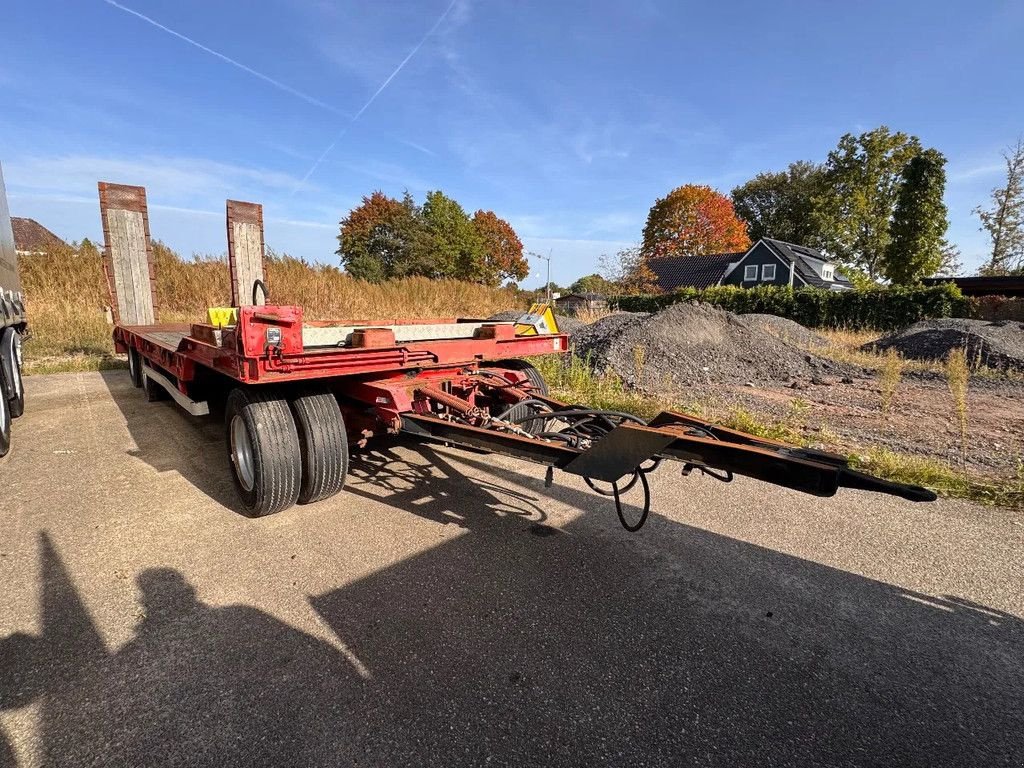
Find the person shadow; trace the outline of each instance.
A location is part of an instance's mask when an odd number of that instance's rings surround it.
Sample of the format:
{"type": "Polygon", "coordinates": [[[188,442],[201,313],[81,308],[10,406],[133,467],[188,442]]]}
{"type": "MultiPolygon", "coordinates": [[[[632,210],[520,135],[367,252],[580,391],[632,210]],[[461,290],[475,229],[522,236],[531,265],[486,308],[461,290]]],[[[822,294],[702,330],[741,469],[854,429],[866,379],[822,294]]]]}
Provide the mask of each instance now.
{"type": "MultiPolygon", "coordinates": [[[[345,719],[348,703],[359,687],[360,677],[337,649],[257,609],[240,605],[221,607],[205,606],[186,579],[172,568],[147,569],[138,575],[141,615],[134,638],[117,651],[108,651],[50,538],[43,532],[39,544],[42,573],[40,605],[43,631],[37,636],[17,632],[0,641],[0,710],[39,705],[39,764],[46,766],[149,766],[302,765],[319,764],[324,746],[338,740],[334,724],[345,719]]],[[[10,745],[3,765],[14,764],[10,745]]]]}

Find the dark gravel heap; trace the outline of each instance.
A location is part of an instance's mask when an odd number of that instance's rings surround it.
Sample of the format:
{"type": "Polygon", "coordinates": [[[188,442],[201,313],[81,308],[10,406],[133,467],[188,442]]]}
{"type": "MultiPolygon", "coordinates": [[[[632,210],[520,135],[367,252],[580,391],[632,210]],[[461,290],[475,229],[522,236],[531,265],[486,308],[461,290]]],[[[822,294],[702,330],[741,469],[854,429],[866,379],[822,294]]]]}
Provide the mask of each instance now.
{"type": "MultiPolygon", "coordinates": [[[[585,326],[583,322],[575,318],[568,316],[556,314],[555,318],[561,332],[572,335],[585,326]]],[[[486,319],[490,320],[503,322],[514,321],[524,314],[525,310],[507,310],[494,314],[486,319]]]]}
{"type": "Polygon", "coordinates": [[[866,345],[866,349],[883,350],[893,348],[906,358],[929,360],[946,359],[951,351],[957,348],[966,348],[968,361],[972,366],[980,364],[1003,370],[1024,371],[1024,322],[1008,320],[991,321],[957,318],[944,318],[921,321],[907,328],[866,345]]]}
{"type": "Polygon", "coordinates": [[[775,315],[751,313],[740,315],[741,318],[750,323],[760,325],[777,337],[803,347],[827,346],[828,339],[792,320],[775,315]]]}
{"type": "Polygon", "coordinates": [[[678,303],[652,315],[641,313],[623,313],[607,317],[582,329],[572,337],[572,346],[577,355],[588,358],[596,370],[614,370],[627,385],[649,391],[664,392],[698,386],[703,390],[722,384],[785,382],[846,374],[845,367],[813,355],[796,345],[765,331],[763,325],[706,304],[678,303]]]}

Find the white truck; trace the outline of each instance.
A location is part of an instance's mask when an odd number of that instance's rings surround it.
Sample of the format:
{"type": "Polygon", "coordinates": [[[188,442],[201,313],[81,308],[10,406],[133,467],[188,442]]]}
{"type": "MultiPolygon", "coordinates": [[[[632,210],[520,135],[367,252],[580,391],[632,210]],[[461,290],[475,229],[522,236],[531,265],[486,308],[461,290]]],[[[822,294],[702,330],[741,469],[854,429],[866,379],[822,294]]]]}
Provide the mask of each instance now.
{"type": "Polygon", "coordinates": [[[17,257],[1,167],[0,169],[0,458],[8,453],[11,446],[12,420],[22,415],[24,408],[24,391],[21,372],[22,360],[22,343],[27,327],[27,320],[17,263],[17,257]]]}

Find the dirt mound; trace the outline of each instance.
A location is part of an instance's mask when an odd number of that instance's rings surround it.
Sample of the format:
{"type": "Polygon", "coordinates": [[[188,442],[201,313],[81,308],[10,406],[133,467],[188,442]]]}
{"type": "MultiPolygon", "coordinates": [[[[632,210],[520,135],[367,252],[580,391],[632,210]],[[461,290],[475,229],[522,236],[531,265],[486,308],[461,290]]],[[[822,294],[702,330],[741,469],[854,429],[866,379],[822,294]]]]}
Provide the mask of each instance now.
{"type": "Polygon", "coordinates": [[[625,313],[609,316],[586,327],[572,337],[572,346],[577,355],[589,358],[596,370],[613,369],[626,384],[649,391],[664,392],[700,385],[737,384],[761,382],[783,382],[846,373],[842,367],[831,361],[816,357],[805,350],[766,331],[762,325],[706,304],[678,303],[652,315],[625,313]]]}
{"type": "Polygon", "coordinates": [[[824,346],[828,344],[828,339],[792,320],[775,315],[751,313],[740,315],[740,317],[750,323],[760,325],[779,338],[805,348],[819,346],[824,346]]]}
{"type": "Polygon", "coordinates": [[[968,361],[971,365],[986,365],[996,369],[1024,371],[1024,323],[1010,320],[994,321],[954,318],[945,318],[921,321],[907,328],[866,345],[866,349],[881,350],[896,349],[901,355],[908,358],[929,360],[946,359],[952,350],[962,348],[966,350],[968,361]]]}
{"type": "MultiPolygon", "coordinates": [[[[585,326],[585,323],[575,318],[563,315],[556,314],[555,318],[559,328],[560,332],[566,333],[572,335],[585,326]]],[[[526,312],[523,310],[507,310],[494,314],[486,319],[489,320],[502,322],[515,321],[526,312]]]]}

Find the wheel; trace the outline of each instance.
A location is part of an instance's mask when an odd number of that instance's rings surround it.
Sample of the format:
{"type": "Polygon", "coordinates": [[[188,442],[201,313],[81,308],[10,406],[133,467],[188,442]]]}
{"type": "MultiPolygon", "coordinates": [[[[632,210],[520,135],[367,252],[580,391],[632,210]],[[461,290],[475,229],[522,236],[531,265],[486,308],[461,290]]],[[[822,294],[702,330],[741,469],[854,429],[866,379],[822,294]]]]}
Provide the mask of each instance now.
{"type": "Polygon", "coordinates": [[[298,499],[302,477],[300,443],[296,425],[287,401],[273,389],[261,388],[236,388],[228,396],[225,409],[227,451],[233,470],[235,484],[247,513],[256,517],[277,513],[293,505],[298,499]]]}
{"type": "Polygon", "coordinates": [[[348,447],[346,430],[342,414],[334,395],[325,388],[311,388],[301,392],[290,400],[301,448],[301,483],[298,498],[299,503],[311,503],[328,498],[338,493],[343,488],[348,468],[348,447]]]}
{"type": "MultiPolygon", "coordinates": [[[[522,372],[533,386],[534,393],[546,396],[550,393],[546,382],[540,373],[532,364],[520,359],[510,359],[496,363],[495,367],[514,370],[522,372]]],[[[541,412],[536,406],[526,405],[517,405],[506,411],[506,419],[513,420],[541,412]]],[[[546,420],[536,419],[525,422],[521,425],[525,431],[535,434],[545,431],[547,424],[546,420]]]]}
{"type": "Polygon", "coordinates": [[[128,367],[129,375],[133,385],[137,388],[143,387],[143,380],[141,356],[137,349],[129,349],[128,354],[128,367]]]}
{"type": "Polygon", "coordinates": [[[11,328],[4,332],[0,344],[0,353],[3,357],[3,363],[13,394],[8,401],[11,419],[20,417],[24,412],[24,392],[22,372],[21,334],[11,328]]]}
{"type": "Polygon", "coordinates": [[[5,382],[5,376],[0,366],[0,457],[5,456],[9,452],[11,444],[11,429],[12,417],[8,399],[2,396],[5,382]]]}

